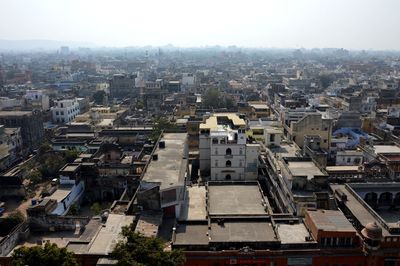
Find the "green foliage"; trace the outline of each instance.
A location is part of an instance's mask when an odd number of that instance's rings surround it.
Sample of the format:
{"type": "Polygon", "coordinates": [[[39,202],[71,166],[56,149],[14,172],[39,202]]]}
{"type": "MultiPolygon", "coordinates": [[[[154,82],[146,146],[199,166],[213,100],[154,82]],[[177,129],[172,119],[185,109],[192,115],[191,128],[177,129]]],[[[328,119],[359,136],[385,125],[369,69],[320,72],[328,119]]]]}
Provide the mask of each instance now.
{"type": "Polygon", "coordinates": [[[226,96],[222,96],[218,90],[218,89],[213,88],[209,88],[202,96],[202,103],[204,107],[209,108],[225,108],[229,109],[234,107],[235,105],[234,101],[230,97],[226,96]]]}
{"type": "Polygon", "coordinates": [[[41,182],[42,180],[42,174],[39,170],[35,168],[36,169],[32,169],[27,176],[27,177],[31,182],[34,186],[35,185],[41,182]]]}
{"type": "Polygon", "coordinates": [[[64,154],[66,162],[68,163],[72,163],[78,156],[78,151],[74,150],[66,150],[64,154]]]}
{"type": "Polygon", "coordinates": [[[101,91],[96,91],[93,95],[93,99],[95,103],[99,105],[103,105],[104,103],[104,99],[106,95],[105,91],[99,90],[101,91]]]}
{"type": "Polygon", "coordinates": [[[91,207],[90,209],[96,214],[94,215],[98,215],[100,214],[102,210],[102,206],[97,202],[95,202],[91,207]]]}
{"type": "Polygon", "coordinates": [[[72,215],[77,215],[78,213],[78,205],[75,203],[71,205],[69,209],[69,214],[72,215]]]}
{"type": "Polygon", "coordinates": [[[39,169],[43,177],[52,177],[56,176],[59,170],[62,166],[63,167],[66,163],[65,157],[60,154],[54,154],[56,153],[52,154],[46,154],[42,156],[41,157],[39,161],[40,164],[39,169]]]}
{"type": "Polygon", "coordinates": [[[75,266],[79,265],[73,253],[66,250],[66,248],[58,248],[56,244],[46,243],[44,247],[40,246],[28,247],[22,247],[17,249],[13,252],[12,259],[12,266],[22,266],[26,265],[33,266],[44,266],[48,265],[57,266],[75,266]]]}
{"type": "Polygon", "coordinates": [[[0,219],[0,235],[3,236],[4,236],[10,233],[14,227],[26,220],[25,219],[24,215],[19,211],[15,211],[8,216],[0,219]]]}
{"type": "Polygon", "coordinates": [[[210,87],[202,96],[202,102],[204,106],[212,108],[216,108],[220,107],[221,103],[220,102],[220,93],[217,89],[211,88],[210,87]]]}
{"type": "Polygon", "coordinates": [[[124,227],[121,234],[127,239],[124,241],[120,241],[116,246],[110,257],[118,260],[117,265],[124,266],[132,265],[139,266],[137,265],[166,266],[176,266],[183,265],[185,261],[184,255],[181,250],[164,251],[165,244],[160,238],[150,237],[146,237],[134,231],[134,226],[124,227]]]}
{"type": "Polygon", "coordinates": [[[153,128],[151,136],[150,134],[150,139],[153,141],[157,141],[162,131],[166,130],[167,129],[172,129],[174,126],[167,118],[163,117],[158,117],[153,120],[153,128]]]}
{"type": "Polygon", "coordinates": [[[39,154],[44,154],[52,149],[51,144],[47,141],[46,141],[42,143],[41,144],[39,148],[39,154]]]}

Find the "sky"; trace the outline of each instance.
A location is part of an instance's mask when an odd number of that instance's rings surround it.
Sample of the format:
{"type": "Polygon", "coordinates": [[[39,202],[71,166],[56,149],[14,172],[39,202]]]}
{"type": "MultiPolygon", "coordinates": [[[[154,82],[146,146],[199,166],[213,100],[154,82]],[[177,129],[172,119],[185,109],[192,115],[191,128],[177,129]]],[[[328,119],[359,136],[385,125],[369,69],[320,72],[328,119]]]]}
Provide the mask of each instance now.
{"type": "Polygon", "coordinates": [[[169,44],[182,47],[214,45],[229,46],[279,48],[333,48],[391,50],[400,50],[400,0],[111,0],[0,0],[0,39],[13,40],[49,40],[92,43],[97,46],[106,46],[115,47],[152,45],[157,46],[169,44]]]}

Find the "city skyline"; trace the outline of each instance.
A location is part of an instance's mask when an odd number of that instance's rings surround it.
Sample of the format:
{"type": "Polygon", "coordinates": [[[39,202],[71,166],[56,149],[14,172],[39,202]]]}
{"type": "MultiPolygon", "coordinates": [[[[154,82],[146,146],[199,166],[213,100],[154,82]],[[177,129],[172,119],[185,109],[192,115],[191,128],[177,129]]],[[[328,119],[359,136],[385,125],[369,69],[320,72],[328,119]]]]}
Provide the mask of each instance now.
{"type": "Polygon", "coordinates": [[[236,45],[240,47],[259,48],[341,48],[353,50],[400,50],[400,31],[397,27],[399,20],[396,13],[400,6],[400,2],[391,0],[379,1],[318,1],[314,0],[298,1],[252,1],[248,3],[241,1],[219,1],[215,3],[208,0],[196,4],[175,0],[166,2],[158,1],[133,2],[122,0],[112,2],[106,1],[50,1],[46,0],[34,1],[9,1],[1,0],[3,14],[0,19],[0,40],[52,40],[63,43],[84,43],[91,47],[161,46],[169,44],[179,47],[199,47],[219,45],[224,46],[236,45]]]}

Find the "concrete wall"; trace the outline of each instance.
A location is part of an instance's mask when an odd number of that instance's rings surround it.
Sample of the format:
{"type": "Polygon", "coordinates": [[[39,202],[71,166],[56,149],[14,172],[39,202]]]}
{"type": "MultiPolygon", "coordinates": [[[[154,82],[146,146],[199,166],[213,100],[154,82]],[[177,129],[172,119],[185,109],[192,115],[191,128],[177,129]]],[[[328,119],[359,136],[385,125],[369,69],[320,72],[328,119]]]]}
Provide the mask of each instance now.
{"type": "Polygon", "coordinates": [[[54,231],[71,230],[75,230],[78,224],[81,227],[85,226],[90,221],[90,217],[73,216],[69,216],[47,215],[42,216],[29,217],[29,222],[31,231],[54,231]]]}
{"type": "Polygon", "coordinates": [[[14,249],[18,242],[21,238],[28,235],[29,233],[29,228],[27,223],[23,222],[14,228],[14,230],[0,241],[0,256],[6,256],[14,249]]]}

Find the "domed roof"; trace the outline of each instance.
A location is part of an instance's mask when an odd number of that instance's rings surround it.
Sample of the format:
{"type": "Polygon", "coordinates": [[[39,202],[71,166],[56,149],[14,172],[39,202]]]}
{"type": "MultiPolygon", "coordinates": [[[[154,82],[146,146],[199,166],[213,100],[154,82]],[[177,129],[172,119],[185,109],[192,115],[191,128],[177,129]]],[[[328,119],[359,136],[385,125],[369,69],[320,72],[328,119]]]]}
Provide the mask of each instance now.
{"type": "Polygon", "coordinates": [[[361,232],[364,237],[373,240],[381,240],[382,236],[382,228],[378,226],[379,225],[375,222],[371,222],[370,224],[369,222],[361,232]]]}

